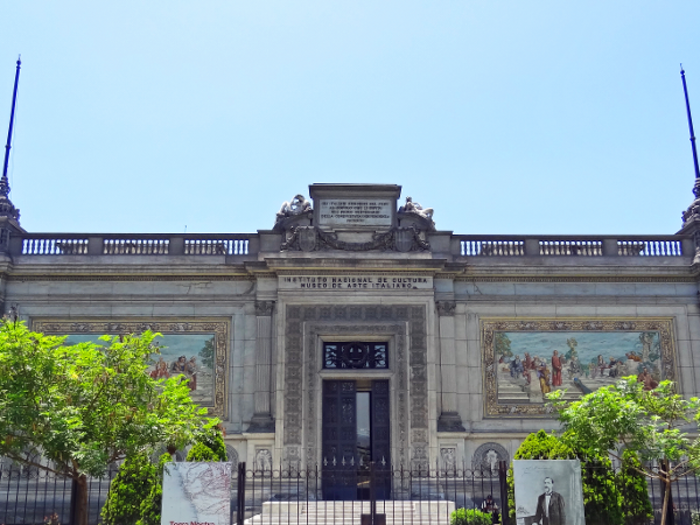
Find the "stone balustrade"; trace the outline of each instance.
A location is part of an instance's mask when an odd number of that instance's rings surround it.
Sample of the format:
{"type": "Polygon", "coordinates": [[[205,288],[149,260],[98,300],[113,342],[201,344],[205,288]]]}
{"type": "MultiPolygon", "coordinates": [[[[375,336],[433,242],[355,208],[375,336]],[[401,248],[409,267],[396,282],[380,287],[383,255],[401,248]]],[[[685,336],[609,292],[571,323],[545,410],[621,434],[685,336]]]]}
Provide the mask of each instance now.
{"type": "Polygon", "coordinates": [[[675,257],[691,256],[695,251],[692,239],[678,235],[668,236],[518,236],[485,236],[455,235],[459,242],[459,255],[465,257],[508,257],[531,256],[553,257],[566,256],[589,257],[675,257]]]}
{"type": "MultiPolygon", "coordinates": [[[[75,256],[80,255],[103,256],[213,256],[244,257],[249,259],[260,251],[271,252],[284,240],[279,232],[262,231],[256,234],[75,234],[29,233],[12,238],[10,244],[10,255],[32,256],[75,256]]],[[[441,255],[449,255],[455,258],[490,257],[506,258],[523,257],[555,258],[564,256],[575,257],[691,257],[695,253],[692,238],[678,235],[662,236],[513,236],[491,235],[451,235],[445,231],[428,235],[428,241],[435,246],[444,246],[449,248],[432,250],[441,255]],[[432,243],[432,236],[442,239],[449,237],[448,244],[432,243]]]]}
{"type": "Polygon", "coordinates": [[[43,234],[28,233],[10,240],[10,255],[34,256],[61,255],[71,256],[76,255],[165,255],[186,255],[209,256],[215,255],[232,256],[246,256],[254,253],[258,250],[251,251],[251,240],[258,239],[256,234],[201,234],[195,235],[177,234],[43,234]]]}

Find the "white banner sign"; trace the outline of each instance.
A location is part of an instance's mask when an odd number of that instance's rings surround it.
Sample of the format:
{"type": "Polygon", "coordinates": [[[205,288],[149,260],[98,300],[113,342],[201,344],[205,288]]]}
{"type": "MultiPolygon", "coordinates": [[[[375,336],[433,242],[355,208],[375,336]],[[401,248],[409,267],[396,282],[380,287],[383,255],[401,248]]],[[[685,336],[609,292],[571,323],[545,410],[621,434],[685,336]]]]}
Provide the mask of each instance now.
{"type": "Polygon", "coordinates": [[[230,512],[230,484],[232,463],[228,462],[180,462],[166,464],[163,481],[161,525],[229,525],[231,517],[230,512]]]}

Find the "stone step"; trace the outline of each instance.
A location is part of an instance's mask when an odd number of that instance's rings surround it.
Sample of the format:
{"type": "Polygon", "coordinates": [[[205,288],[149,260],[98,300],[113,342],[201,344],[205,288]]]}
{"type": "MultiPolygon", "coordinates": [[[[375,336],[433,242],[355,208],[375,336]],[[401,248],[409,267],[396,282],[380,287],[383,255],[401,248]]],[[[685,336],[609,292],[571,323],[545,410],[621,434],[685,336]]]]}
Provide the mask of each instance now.
{"type": "MultiPolygon", "coordinates": [[[[322,525],[338,524],[361,525],[361,515],[370,513],[370,504],[366,501],[322,501],[318,502],[263,502],[262,513],[246,520],[245,524],[252,525],[295,524],[322,525]]],[[[430,501],[378,501],[376,505],[376,513],[386,515],[386,525],[411,523],[417,525],[425,524],[436,525],[448,525],[450,515],[455,509],[455,502],[440,500],[430,501]]]]}

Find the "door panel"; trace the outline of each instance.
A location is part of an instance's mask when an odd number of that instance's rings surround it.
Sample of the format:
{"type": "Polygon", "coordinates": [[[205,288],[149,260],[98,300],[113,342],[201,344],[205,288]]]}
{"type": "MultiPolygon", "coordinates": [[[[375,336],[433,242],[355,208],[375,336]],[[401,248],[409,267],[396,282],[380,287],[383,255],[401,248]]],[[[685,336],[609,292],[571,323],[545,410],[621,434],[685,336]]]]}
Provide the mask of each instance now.
{"type": "MultiPolygon", "coordinates": [[[[322,478],[323,499],[328,500],[348,500],[365,499],[369,497],[370,468],[367,463],[368,455],[372,462],[371,474],[377,499],[389,499],[391,491],[390,389],[388,380],[377,380],[362,382],[363,386],[358,394],[356,381],[341,381],[330,380],[323,381],[322,426],[322,478]],[[358,429],[358,396],[369,396],[369,407],[366,398],[359,404],[361,410],[365,411],[369,408],[369,444],[366,439],[366,429],[358,429]],[[371,449],[367,455],[367,445],[371,449]]],[[[367,421],[360,418],[361,426],[366,427],[367,421]]]]}
{"type": "Polygon", "coordinates": [[[357,487],[356,426],[356,405],[355,394],[356,390],[354,381],[323,381],[323,388],[322,460],[323,490],[323,497],[327,500],[356,500],[357,487]]]}
{"type": "Polygon", "coordinates": [[[391,423],[390,414],[390,393],[388,380],[373,380],[372,385],[372,409],[371,416],[372,422],[371,433],[372,459],[374,463],[375,493],[377,499],[386,499],[390,497],[391,481],[391,451],[390,428],[391,423]]]}

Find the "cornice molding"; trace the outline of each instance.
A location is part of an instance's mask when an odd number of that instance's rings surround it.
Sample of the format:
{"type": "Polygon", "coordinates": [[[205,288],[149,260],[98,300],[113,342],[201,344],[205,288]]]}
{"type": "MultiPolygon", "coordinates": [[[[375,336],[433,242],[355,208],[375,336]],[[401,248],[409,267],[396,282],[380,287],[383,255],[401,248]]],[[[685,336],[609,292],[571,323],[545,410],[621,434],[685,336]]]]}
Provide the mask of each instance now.
{"type": "Polygon", "coordinates": [[[28,274],[20,275],[4,274],[0,274],[0,279],[6,279],[9,281],[21,282],[28,281],[146,281],[144,282],[153,281],[254,281],[256,277],[248,274],[242,275],[204,275],[200,274],[184,275],[129,275],[101,274],[97,275],[83,274],[74,275],[28,274]]]}
{"type": "Polygon", "coordinates": [[[676,276],[636,276],[632,275],[626,276],[603,276],[599,275],[583,276],[526,276],[485,276],[460,276],[455,278],[455,282],[536,282],[540,283],[571,282],[588,282],[592,283],[601,282],[632,282],[636,283],[643,282],[669,282],[673,283],[678,282],[695,283],[699,281],[698,277],[690,275],[676,276]]]}

